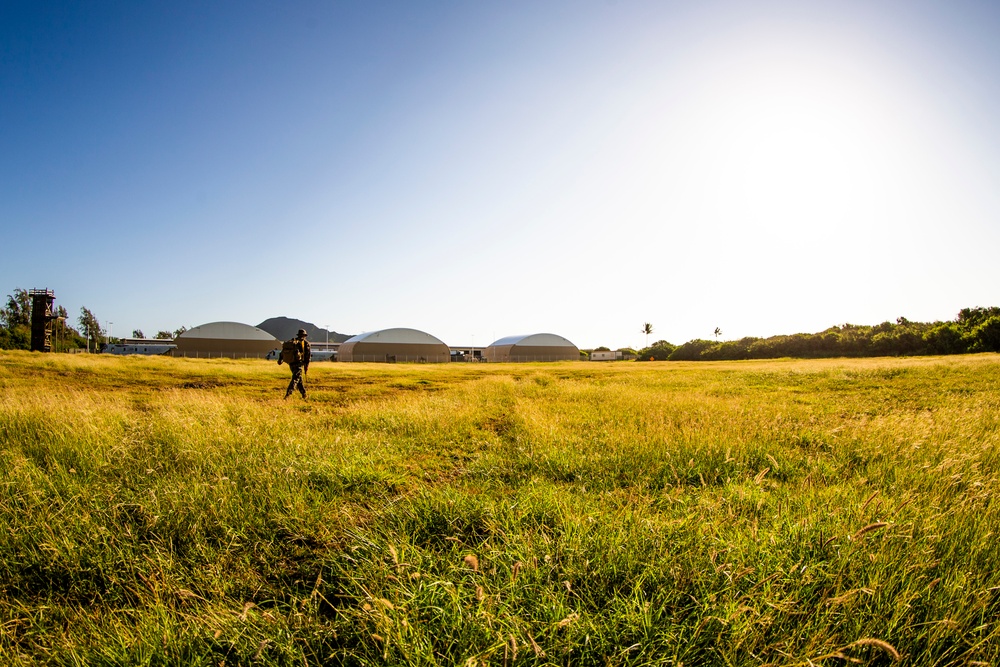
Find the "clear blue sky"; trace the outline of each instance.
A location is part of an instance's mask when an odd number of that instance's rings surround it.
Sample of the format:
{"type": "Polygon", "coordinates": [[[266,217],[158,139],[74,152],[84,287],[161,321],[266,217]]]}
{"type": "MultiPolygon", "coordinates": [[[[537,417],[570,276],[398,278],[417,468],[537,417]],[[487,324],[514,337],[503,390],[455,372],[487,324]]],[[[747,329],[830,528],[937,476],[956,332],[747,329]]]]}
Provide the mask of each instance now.
{"type": "Polygon", "coordinates": [[[641,325],[650,321],[656,339],[680,343],[722,329],[723,338],[817,331],[838,323],[952,319],[961,307],[1000,305],[1000,4],[988,1],[699,2],[575,0],[571,2],[3,2],[0,11],[0,292],[47,286],[74,317],[86,305],[118,335],[228,320],[250,323],[285,314],[348,334],[396,326],[420,328],[451,344],[484,345],[502,336],[541,332],[561,334],[581,347],[642,345],[641,325]]]}

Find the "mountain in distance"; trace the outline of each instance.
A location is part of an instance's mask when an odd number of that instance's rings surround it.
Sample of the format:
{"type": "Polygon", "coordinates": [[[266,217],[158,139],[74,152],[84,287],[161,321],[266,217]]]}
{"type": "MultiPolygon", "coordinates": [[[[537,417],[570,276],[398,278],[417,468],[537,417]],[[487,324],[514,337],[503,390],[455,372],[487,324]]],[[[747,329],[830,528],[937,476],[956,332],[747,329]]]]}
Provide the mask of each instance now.
{"type": "Polygon", "coordinates": [[[327,341],[327,334],[329,334],[329,342],[341,343],[349,339],[351,335],[338,333],[334,331],[328,331],[311,323],[296,319],[281,316],[269,318],[256,326],[280,340],[287,340],[295,337],[299,329],[306,329],[310,342],[323,343],[327,341]]]}

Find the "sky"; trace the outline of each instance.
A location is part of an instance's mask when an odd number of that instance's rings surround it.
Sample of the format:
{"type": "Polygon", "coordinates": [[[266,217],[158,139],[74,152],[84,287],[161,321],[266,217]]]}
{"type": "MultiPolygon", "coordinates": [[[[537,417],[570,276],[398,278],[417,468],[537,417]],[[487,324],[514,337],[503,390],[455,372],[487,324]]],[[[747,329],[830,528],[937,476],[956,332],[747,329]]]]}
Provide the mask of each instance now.
{"type": "Polygon", "coordinates": [[[1000,3],[974,0],[688,1],[613,0],[290,2],[25,2],[4,0],[0,13],[0,297],[18,288],[49,288],[74,319],[87,306],[116,337],[229,320],[255,325],[270,317],[292,316],[348,335],[398,326],[424,330],[451,345],[484,345],[509,334],[556,333],[582,347],[640,347],[656,340],[727,339],[820,331],[837,324],[953,320],[961,308],[1000,304],[1000,3]]]}

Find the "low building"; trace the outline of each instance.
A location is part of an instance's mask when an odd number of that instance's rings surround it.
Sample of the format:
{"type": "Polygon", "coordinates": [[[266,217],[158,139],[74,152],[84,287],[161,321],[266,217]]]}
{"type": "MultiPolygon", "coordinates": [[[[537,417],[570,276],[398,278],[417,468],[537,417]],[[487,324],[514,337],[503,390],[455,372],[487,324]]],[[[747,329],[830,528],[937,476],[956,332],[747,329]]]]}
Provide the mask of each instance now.
{"type": "Polygon", "coordinates": [[[117,343],[108,345],[103,348],[102,352],[110,354],[123,355],[163,355],[170,354],[176,347],[172,339],[165,339],[123,338],[117,343]]]}
{"type": "Polygon", "coordinates": [[[468,346],[450,346],[451,360],[457,362],[467,362],[471,361],[478,362],[482,360],[483,348],[468,346]]]}

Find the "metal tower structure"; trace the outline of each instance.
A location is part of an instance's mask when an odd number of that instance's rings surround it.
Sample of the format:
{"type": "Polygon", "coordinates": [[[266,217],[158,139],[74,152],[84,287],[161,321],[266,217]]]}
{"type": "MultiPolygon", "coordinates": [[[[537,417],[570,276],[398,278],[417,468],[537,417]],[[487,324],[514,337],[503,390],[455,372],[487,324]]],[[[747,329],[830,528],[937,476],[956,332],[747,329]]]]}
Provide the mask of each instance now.
{"type": "Polygon", "coordinates": [[[32,289],[29,293],[32,299],[31,324],[31,351],[50,352],[51,348],[52,321],[58,318],[53,311],[54,291],[46,289],[32,289]]]}

